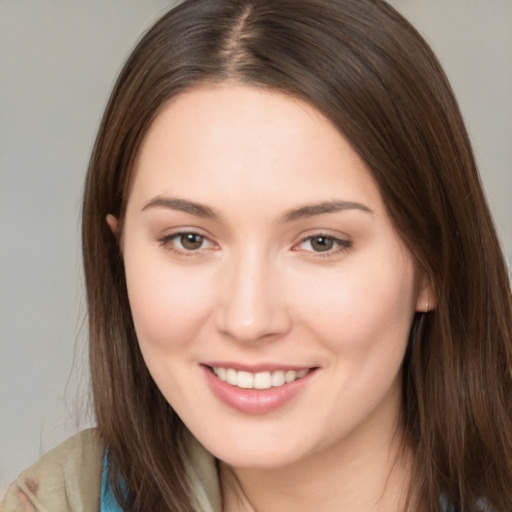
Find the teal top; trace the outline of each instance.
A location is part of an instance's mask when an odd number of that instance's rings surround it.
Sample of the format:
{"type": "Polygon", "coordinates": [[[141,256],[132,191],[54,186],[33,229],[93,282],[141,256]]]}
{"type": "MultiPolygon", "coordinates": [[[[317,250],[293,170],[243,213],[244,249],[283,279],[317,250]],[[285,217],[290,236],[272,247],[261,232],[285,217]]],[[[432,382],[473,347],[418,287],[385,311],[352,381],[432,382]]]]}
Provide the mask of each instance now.
{"type": "Polygon", "coordinates": [[[119,504],[110,485],[107,477],[108,473],[108,455],[106,451],[103,460],[103,464],[101,484],[101,495],[100,512],[123,512],[123,510],[119,504]]]}

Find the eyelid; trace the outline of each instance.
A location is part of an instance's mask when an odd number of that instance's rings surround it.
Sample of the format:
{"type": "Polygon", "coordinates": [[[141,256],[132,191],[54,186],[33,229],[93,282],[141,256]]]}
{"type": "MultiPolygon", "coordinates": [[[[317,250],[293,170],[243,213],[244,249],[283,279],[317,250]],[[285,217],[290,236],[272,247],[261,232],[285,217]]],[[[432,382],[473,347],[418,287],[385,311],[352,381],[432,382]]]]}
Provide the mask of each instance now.
{"type": "Polygon", "coordinates": [[[352,238],[347,235],[343,238],[337,235],[324,231],[319,231],[304,235],[300,237],[299,241],[292,246],[292,250],[297,251],[303,250],[303,251],[311,254],[315,257],[325,257],[334,256],[351,249],[353,244],[352,238]],[[319,238],[321,237],[327,238],[333,241],[337,245],[333,248],[325,251],[318,251],[301,249],[300,246],[306,242],[315,238],[319,238]]]}
{"type": "Polygon", "coordinates": [[[182,228],[177,229],[172,232],[162,236],[157,236],[156,241],[163,247],[182,256],[200,256],[205,250],[209,250],[216,247],[217,245],[210,236],[204,233],[204,231],[198,228],[182,228]],[[182,236],[189,234],[197,235],[207,241],[210,245],[210,247],[202,248],[195,250],[191,250],[181,249],[172,242],[182,236]]]}
{"type": "MultiPolygon", "coordinates": [[[[156,241],[165,248],[179,255],[190,257],[202,255],[206,251],[218,248],[218,244],[213,239],[210,235],[205,233],[202,229],[194,227],[180,227],[165,235],[156,237],[156,241]],[[206,241],[209,245],[208,247],[203,247],[193,250],[181,249],[174,241],[180,237],[188,234],[197,235],[206,241]]],[[[302,251],[316,257],[331,257],[351,249],[353,244],[351,236],[343,234],[334,234],[327,230],[315,231],[300,236],[299,240],[292,245],[291,251],[302,251]],[[305,243],[315,238],[321,237],[334,241],[334,247],[324,251],[316,251],[313,249],[305,249],[300,247],[305,243]]]]}

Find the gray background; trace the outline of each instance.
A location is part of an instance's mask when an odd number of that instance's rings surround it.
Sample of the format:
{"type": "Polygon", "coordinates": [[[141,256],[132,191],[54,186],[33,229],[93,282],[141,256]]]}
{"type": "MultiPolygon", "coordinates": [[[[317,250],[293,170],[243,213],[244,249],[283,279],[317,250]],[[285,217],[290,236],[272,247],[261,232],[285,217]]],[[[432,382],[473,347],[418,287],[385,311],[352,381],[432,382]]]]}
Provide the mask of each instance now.
{"type": "MultiPolygon", "coordinates": [[[[78,429],[93,423],[87,406],[88,388],[85,355],[84,301],[79,244],[79,216],[82,181],[98,123],[117,72],[142,31],[172,3],[164,0],[126,0],[52,1],[0,0],[0,494],[19,471],[33,462],[42,453],[78,429]]],[[[430,42],[444,66],[456,92],[474,144],[484,184],[510,265],[512,248],[512,0],[392,0],[392,4],[405,14],[430,42]]]]}

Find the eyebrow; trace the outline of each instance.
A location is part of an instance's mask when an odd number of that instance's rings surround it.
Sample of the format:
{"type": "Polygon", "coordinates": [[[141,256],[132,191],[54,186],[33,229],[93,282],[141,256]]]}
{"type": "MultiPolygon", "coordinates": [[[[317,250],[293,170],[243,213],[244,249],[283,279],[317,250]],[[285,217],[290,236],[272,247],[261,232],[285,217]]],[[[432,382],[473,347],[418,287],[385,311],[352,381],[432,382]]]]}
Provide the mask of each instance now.
{"type": "MultiPolygon", "coordinates": [[[[295,209],[288,210],[281,218],[281,222],[286,223],[295,221],[300,219],[328,213],[332,213],[349,210],[357,210],[371,214],[375,213],[371,209],[361,203],[355,202],[336,200],[332,200],[313,204],[305,205],[295,209]]],[[[160,196],[156,196],[145,204],[141,211],[160,207],[185,212],[200,217],[212,219],[217,219],[221,216],[218,211],[208,206],[195,202],[184,199],[160,196]]]]}
{"type": "Polygon", "coordinates": [[[183,199],[169,197],[157,196],[151,200],[142,208],[142,212],[146,210],[159,207],[185,212],[197,216],[205,218],[217,219],[220,215],[219,212],[205,205],[187,200],[183,199]]]}
{"type": "Polygon", "coordinates": [[[366,213],[373,214],[374,212],[369,208],[361,203],[335,200],[302,206],[302,207],[290,210],[283,215],[282,222],[290,222],[305,218],[328,213],[333,213],[348,210],[358,210],[366,213]]]}

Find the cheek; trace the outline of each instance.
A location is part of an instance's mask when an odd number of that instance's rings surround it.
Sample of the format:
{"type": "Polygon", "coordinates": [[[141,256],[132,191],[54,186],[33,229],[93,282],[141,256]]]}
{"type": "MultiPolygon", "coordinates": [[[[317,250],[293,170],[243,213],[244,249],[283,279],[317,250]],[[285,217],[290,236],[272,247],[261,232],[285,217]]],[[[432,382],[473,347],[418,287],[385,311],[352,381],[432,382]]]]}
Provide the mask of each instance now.
{"type": "Polygon", "coordinates": [[[211,308],[213,299],[213,287],[206,276],[188,269],[178,269],[166,263],[165,258],[139,257],[127,257],[125,261],[125,267],[129,300],[136,331],[142,351],[148,348],[163,351],[171,350],[187,343],[196,336],[211,308]]]}
{"type": "Polygon", "coordinates": [[[359,265],[334,271],[323,279],[316,279],[314,287],[309,283],[303,283],[301,292],[296,288],[290,295],[296,297],[296,307],[305,323],[319,334],[323,340],[335,350],[361,352],[365,349],[384,347],[382,342],[386,341],[390,344],[405,345],[407,340],[415,308],[415,286],[414,271],[409,262],[399,259],[386,266],[359,265]]]}

